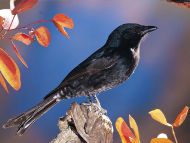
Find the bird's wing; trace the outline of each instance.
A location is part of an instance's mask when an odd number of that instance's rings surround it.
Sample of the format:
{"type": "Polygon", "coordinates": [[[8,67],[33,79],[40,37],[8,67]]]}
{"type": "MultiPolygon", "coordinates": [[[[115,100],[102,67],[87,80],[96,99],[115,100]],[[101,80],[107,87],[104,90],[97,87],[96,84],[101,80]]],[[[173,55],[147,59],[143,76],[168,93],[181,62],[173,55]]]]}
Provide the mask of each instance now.
{"type": "MultiPolygon", "coordinates": [[[[76,69],[75,69],[69,73],[69,74],[65,79],[63,82],[64,84],[68,83],[68,82],[76,79],[86,75],[91,75],[96,74],[104,70],[108,69],[112,67],[116,64],[116,61],[114,60],[109,59],[105,58],[101,58],[103,59],[97,59],[93,61],[92,61],[88,64],[86,63],[84,64],[89,66],[83,67],[83,65],[80,65],[80,67],[76,67],[76,69]]],[[[61,84],[62,86],[64,85],[62,84],[61,84]]]]}
{"type": "Polygon", "coordinates": [[[70,72],[57,88],[56,88],[52,91],[48,95],[44,97],[44,99],[48,98],[51,94],[56,93],[59,89],[67,84],[69,84],[69,82],[76,80],[82,77],[89,76],[96,74],[97,74],[102,71],[108,69],[112,67],[116,64],[116,58],[109,59],[111,58],[109,57],[105,58],[101,57],[101,58],[90,60],[88,59],[83,62],[80,64],[70,72]]]}
{"type": "MultiPolygon", "coordinates": [[[[60,85],[51,92],[49,94],[54,93],[62,87],[69,83],[70,82],[77,79],[82,77],[89,76],[96,74],[97,74],[102,71],[108,69],[112,67],[116,64],[117,58],[116,56],[114,59],[114,55],[111,53],[115,50],[114,49],[104,48],[100,48],[99,50],[94,53],[89,57],[81,63],[69,73],[66,77],[60,84],[60,85]]],[[[48,95],[43,98],[45,99],[50,96],[48,96],[48,95]]]]}
{"type": "Polygon", "coordinates": [[[98,57],[100,58],[96,58],[91,60],[90,61],[86,60],[83,62],[78,66],[70,72],[63,82],[61,83],[61,87],[62,86],[69,82],[70,81],[71,81],[84,76],[97,74],[98,73],[104,70],[108,69],[112,67],[116,64],[116,59],[112,57],[113,58],[109,57],[98,57]]]}

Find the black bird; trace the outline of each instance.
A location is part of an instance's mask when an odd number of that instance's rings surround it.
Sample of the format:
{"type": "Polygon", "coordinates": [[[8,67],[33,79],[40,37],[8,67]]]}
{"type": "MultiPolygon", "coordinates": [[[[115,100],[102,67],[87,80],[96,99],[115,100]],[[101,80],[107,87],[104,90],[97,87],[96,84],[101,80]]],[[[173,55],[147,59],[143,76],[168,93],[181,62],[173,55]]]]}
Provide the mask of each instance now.
{"type": "Polygon", "coordinates": [[[94,53],[72,70],[60,84],[60,85],[47,95],[42,102],[41,102],[34,107],[15,118],[10,119],[3,127],[6,128],[18,126],[17,134],[22,135],[29,126],[33,123],[53,106],[57,103],[63,99],[67,99],[80,96],[94,96],[101,92],[112,88],[127,80],[134,71],[139,62],[140,54],[140,47],[141,39],[148,33],[153,31],[158,28],[154,26],[145,26],[132,23],[128,24],[124,24],[115,29],[109,36],[107,41],[103,47],[102,47],[94,53]]]}

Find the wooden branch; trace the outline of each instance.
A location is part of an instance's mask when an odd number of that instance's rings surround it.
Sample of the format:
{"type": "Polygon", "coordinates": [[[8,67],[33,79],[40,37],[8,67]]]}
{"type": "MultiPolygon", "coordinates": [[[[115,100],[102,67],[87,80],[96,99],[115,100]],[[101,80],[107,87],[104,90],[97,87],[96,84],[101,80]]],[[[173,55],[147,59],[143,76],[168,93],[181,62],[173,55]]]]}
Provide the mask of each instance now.
{"type": "Polygon", "coordinates": [[[80,105],[76,103],[73,103],[71,107],[67,112],[65,117],[61,118],[60,118],[58,126],[59,126],[60,130],[60,132],[55,139],[50,142],[52,143],[112,143],[113,133],[113,128],[112,123],[110,120],[102,111],[96,104],[87,105],[83,104],[80,105]]]}

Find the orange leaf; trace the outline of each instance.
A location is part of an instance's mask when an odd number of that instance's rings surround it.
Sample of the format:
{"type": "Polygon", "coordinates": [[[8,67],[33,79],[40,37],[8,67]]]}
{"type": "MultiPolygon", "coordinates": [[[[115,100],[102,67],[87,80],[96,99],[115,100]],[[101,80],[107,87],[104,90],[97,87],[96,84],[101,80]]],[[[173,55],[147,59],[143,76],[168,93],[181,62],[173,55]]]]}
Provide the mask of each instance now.
{"type": "Polygon", "coordinates": [[[189,109],[188,105],[187,107],[186,105],[183,110],[179,113],[174,123],[173,124],[174,127],[179,127],[185,120],[187,116],[189,109]]]}
{"type": "Polygon", "coordinates": [[[5,18],[4,20],[4,18],[0,16],[0,29],[4,23],[5,18]]]}
{"type": "Polygon", "coordinates": [[[132,143],[135,139],[135,137],[133,133],[130,129],[126,123],[123,119],[124,118],[119,117],[116,122],[115,125],[118,132],[121,138],[122,142],[123,143],[132,143]]]}
{"type": "Polygon", "coordinates": [[[48,46],[50,42],[51,37],[50,39],[50,33],[46,27],[42,26],[40,27],[39,28],[35,30],[35,35],[37,39],[37,40],[39,43],[41,45],[45,47],[49,47],[48,46]]]}
{"type": "Polygon", "coordinates": [[[0,74],[0,83],[3,87],[7,93],[9,92],[5,81],[1,73],[0,74]]]}
{"type": "Polygon", "coordinates": [[[74,26],[73,20],[67,16],[63,14],[56,14],[53,18],[52,20],[55,25],[62,34],[68,38],[69,38],[69,36],[67,32],[66,32],[64,28],[67,28],[72,29],[74,26]]]}
{"type": "Polygon", "coordinates": [[[71,29],[74,27],[74,24],[72,19],[67,16],[63,14],[57,14],[53,17],[53,21],[58,24],[63,26],[64,27],[71,29]]]}
{"type": "Polygon", "coordinates": [[[170,140],[165,138],[156,138],[152,139],[150,143],[174,143],[170,140]]]}
{"type": "Polygon", "coordinates": [[[12,38],[13,39],[21,42],[27,45],[29,45],[33,42],[33,38],[28,35],[24,33],[19,33],[15,34],[12,38]]]}
{"type": "Polygon", "coordinates": [[[54,23],[59,31],[60,32],[69,39],[70,38],[68,34],[62,26],[63,25],[60,25],[56,23],[54,23]]]}
{"type": "Polygon", "coordinates": [[[20,75],[20,71],[17,65],[11,57],[1,48],[0,49],[0,71],[9,84],[16,90],[19,90],[21,86],[20,75]]]}
{"type": "Polygon", "coordinates": [[[39,0],[21,0],[12,11],[12,14],[15,15],[26,11],[32,8],[38,1],[39,0]]]}
{"type": "Polygon", "coordinates": [[[20,54],[15,44],[12,42],[12,47],[16,55],[25,67],[28,68],[28,65],[27,64],[20,54]]]}

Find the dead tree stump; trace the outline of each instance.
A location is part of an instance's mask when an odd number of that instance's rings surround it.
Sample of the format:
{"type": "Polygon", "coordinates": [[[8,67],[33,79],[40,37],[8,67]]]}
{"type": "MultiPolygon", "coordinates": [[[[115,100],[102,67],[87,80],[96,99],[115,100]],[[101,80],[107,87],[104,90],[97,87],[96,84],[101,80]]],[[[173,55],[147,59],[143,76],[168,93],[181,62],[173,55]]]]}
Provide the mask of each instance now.
{"type": "Polygon", "coordinates": [[[52,140],[51,143],[112,143],[113,135],[113,128],[112,123],[108,117],[103,113],[101,109],[98,108],[96,104],[87,105],[83,104],[80,105],[76,103],[73,103],[71,107],[67,112],[65,117],[61,118],[60,118],[58,126],[59,126],[60,130],[60,132],[55,139],[52,140]]]}

